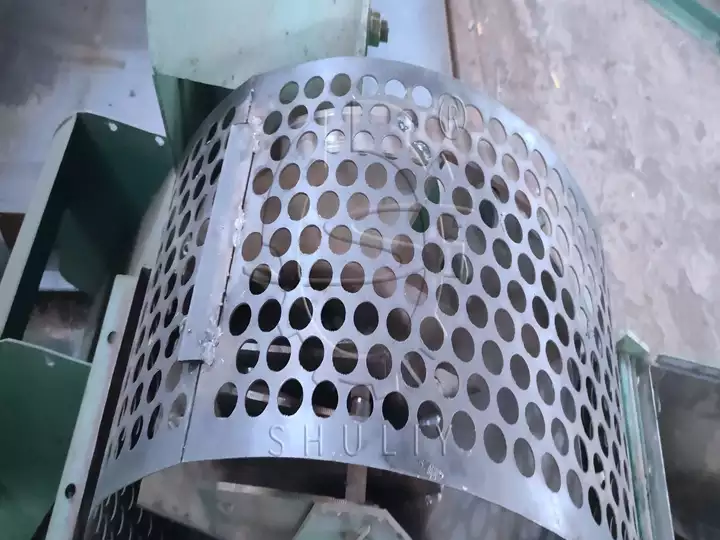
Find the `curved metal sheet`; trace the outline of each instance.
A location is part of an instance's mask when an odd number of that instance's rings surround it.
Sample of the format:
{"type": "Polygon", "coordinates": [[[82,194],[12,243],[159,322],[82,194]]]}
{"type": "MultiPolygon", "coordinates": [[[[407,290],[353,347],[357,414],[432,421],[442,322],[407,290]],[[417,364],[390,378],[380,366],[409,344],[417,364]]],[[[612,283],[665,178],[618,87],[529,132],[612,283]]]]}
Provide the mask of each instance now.
{"type": "MultiPolygon", "coordinates": [[[[205,125],[181,175],[173,208],[180,208],[211,162],[243,162],[250,177],[222,168],[219,191],[241,197],[241,208],[214,203],[207,238],[233,227],[224,244],[196,252],[203,268],[233,249],[219,319],[195,316],[195,296],[183,329],[206,354],[180,359],[205,361],[185,407],[192,420],[183,439],[163,439],[164,422],[152,441],[142,436],[137,449],[123,450],[109,461],[107,493],[171,462],[244,457],[300,457],[364,465],[435,481],[501,505],[567,538],[635,538],[634,509],[617,381],[617,363],[611,345],[611,321],[602,250],[592,214],[571,176],[539,134],[499,104],[449,78],[406,64],[357,58],[333,58],[259,76],[227,100],[205,125]],[[252,88],[247,130],[252,130],[252,144],[221,145],[211,160],[219,120],[243,99],[252,88]]],[[[159,403],[169,408],[178,394],[162,390],[120,422],[128,432],[159,403]]],[[[167,262],[178,239],[159,254],[161,280],[183,268],[180,261],[167,262]]],[[[129,399],[154,376],[146,370],[127,389],[129,399]]],[[[172,356],[162,362],[162,378],[174,362],[172,356]]]]}

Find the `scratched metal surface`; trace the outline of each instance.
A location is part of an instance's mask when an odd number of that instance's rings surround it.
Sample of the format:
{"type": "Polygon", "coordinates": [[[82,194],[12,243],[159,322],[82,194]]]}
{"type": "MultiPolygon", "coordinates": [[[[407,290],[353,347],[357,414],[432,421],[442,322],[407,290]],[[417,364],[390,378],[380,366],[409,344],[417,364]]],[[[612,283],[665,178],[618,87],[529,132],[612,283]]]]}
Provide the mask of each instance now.
{"type": "Polygon", "coordinates": [[[539,135],[498,103],[445,76],[406,64],[360,58],[333,58],[255,77],[234,93],[204,122],[179,172],[164,235],[99,488],[99,498],[154,471],[182,461],[279,456],[360,464],[442,483],[497,503],[569,539],[579,529],[586,538],[634,537],[634,513],[619,399],[602,249],[591,212],[567,169],[539,135]]]}
{"type": "MultiPolygon", "coordinates": [[[[214,312],[206,315],[206,305],[215,298],[207,287],[216,283],[207,277],[216,275],[221,254],[216,252],[218,241],[230,242],[225,233],[233,229],[233,222],[217,224],[221,208],[231,200],[222,189],[218,190],[221,183],[231,190],[234,178],[220,180],[232,170],[225,161],[226,145],[231,144],[233,123],[244,124],[247,116],[252,79],[239,88],[204,121],[190,145],[177,173],[171,171],[169,180],[173,185],[166,212],[160,212],[164,225],[140,319],[130,362],[117,408],[95,499],[100,500],[120,488],[146,475],[181,461],[204,344],[199,342],[214,312]]],[[[251,147],[236,150],[232,155],[251,154],[251,147]]]]}

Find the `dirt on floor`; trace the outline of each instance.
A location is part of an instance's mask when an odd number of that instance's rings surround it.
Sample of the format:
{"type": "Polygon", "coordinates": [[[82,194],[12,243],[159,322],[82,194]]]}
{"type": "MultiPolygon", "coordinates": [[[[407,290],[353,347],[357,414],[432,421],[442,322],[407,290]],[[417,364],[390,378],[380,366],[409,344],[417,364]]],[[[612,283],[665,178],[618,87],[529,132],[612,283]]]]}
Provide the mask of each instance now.
{"type": "Polygon", "coordinates": [[[501,3],[476,0],[448,0],[457,75],[506,105],[549,138],[581,187],[600,223],[603,244],[606,252],[616,335],[628,327],[648,343],[653,354],[671,354],[720,367],[720,238],[720,57],[710,45],[699,41],[669,21],[644,0],[607,0],[599,3],[582,0],[509,0],[501,3]]]}

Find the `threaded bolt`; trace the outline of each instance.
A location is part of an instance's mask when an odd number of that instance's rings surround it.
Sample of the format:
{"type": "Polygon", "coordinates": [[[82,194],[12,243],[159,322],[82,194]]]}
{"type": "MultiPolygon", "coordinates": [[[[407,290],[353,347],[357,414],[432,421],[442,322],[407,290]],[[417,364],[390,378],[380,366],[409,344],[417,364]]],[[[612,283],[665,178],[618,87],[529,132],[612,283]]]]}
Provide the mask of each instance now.
{"type": "Polygon", "coordinates": [[[376,11],[370,10],[368,18],[367,41],[367,46],[377,47],[381,43],[385,43],[388,41],[389,31],[389,26],[386,20],[382,19],[381,14],[376,11]]]}

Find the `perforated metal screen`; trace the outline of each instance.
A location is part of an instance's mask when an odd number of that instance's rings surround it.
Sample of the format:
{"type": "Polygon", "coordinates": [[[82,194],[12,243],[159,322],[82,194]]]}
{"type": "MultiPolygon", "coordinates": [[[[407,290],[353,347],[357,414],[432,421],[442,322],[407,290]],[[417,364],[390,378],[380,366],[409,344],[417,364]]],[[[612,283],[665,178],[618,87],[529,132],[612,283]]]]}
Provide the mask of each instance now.
{"type": "Polygon", "coordinates": [[[297,457],[360,464],[424,478],[466,491],[509,509],[567,538],[637,538],[602,250],[589,208],[573,179],[539,135],[503,107],[457,82],[413,66],[378,60],[339,57],[253,78],[234,94],[206,121],[180,172],[162,246],[155,269],[101,481],[103,496],[154,471],[182,461],[250,457],[297,457]],[[221,295],[192,296],[200,285],[196,281],[201,265],[221,286],[221,295]],[[213,200],[222,191],[225,204],[213,200]]]}

